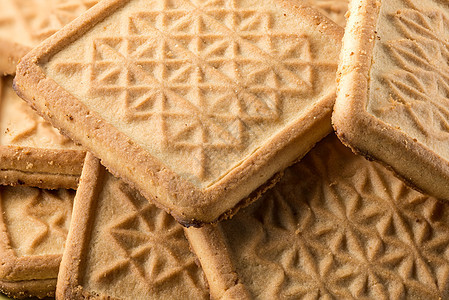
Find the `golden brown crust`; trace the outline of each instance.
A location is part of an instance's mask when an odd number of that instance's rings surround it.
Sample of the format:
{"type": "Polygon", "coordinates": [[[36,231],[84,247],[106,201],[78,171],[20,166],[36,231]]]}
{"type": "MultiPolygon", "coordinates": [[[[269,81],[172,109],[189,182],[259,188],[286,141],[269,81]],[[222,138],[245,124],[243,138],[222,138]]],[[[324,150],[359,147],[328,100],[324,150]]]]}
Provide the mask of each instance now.
{"type": "Polygon", "coordinates": [[[77,188],[85,153],[84,151],[74,150],[58,150],[12,146],[0,146],[0,183],[3,185],[21,185],[32,186],[47,189],[55,189],[59,188],[72,189],[77,188]]]}
{"type": "Polygon", "coordinates": [[[0,291],[10,297],[18,299],[33,297],[36,297],[40,299],[48,297],[54,297],[55,293],[56,283],[56,279],[41,279],[43,280],[15,281],[6,281],[0,280],[0,291]]]}
{"type": "Polygon", "coordinates": [[[336,104],[332,118],[333,125],[340,140],[356,152],[389,166],[401,178],[427,193],[440,198],[449,199],[449,162],[421,143],[407,134],[375,117],[366,110],[367,105],[370,79],[369,74],[372,64],[373,49],[377,38],[375,33],[381,2],[373,0],[357,0],[350,3],[348,21],[343,42],[337,79],[338,83],[336,104]]]}
{"type": "MultiPolygon", "coordinates": [[[[28,134],[24,134],[23,140],[36,138],[36,143],[32,146],[24,146],[12,143],[10,145],[7,139],[4,144],[0,145],[0,183],[4,185],[26,185],[49,189],[65,188],[72,189],[76,189],[79,177],[81,173],[85,152],[69,142],[61,149],[52,149],[40,144],[38,139],[44,137],[47,132],[43,133],[38,133],[39,125],[35,125],[36,131],[28,134]]],[[[26,119],[22,120],[17,117],[8,119],[7,113],[16,114],[21,117],[27,117],[26,111],[21,108],[24,106],[16,105],[17,101],[22,101],[14,93],[10,85],[12,81],[11,77],[0,78],[0,100],[3,105],[2,107],[5,111],[2,115],[7,117],[4,121],[7,125],[2,125],[5,132],[1,133],[2,139],[6,137],[10,139],[19,138],[20,134],[12,135],[11,131],[15,130],[20,132],[21,128],[15,128],[15,126],[32,126],[33,122],[39,123],[37,119],[30,122],[26,119]]],[[[35,118],[41,118],[36,116],[31,116],[35,118]]],[[[60,136],[59,132],[54,134],[60,136]]]]}
{"type": "Polygon", "coordinates": [[[86,251],[88,251],[88,243],[92,226],[93,218],[89,217],[95,212],[97,202],[93,201],[101,190],[101,185],[105,172],[96,158],[88,152],[83,167],[83,172],[76,195],[73,212],[73,221],[67,237],[65,250],[62,258],[56,291],[56,299],[81,299],[88,298],[88,296],[81,286],[83,279],[80,274],[83,274],[86,251]]]}
{"type": "MultiPolygon", "coordinates": [[[[179,176],[121,132],[116,129],[44,74],[41,66],[68,44],[83,35],[89,29],[129,1],[108,0],[103,2],[38,47],[25,58],[19,66],[15,82],[15,90],[44,117],[74,140],[90,150],[96,156],[101,158],[103,163],[114,175],[118,175],[128,183],[140,190],[147,198],[153,198],[158,206],[163,208],[184,224],[198,224],[214,222],[219,219],[253,191],[276,173],[290,165],[297,157],[302,155],[315,143],[330,131],[329,118],[335,96],[330,93],[308,110],[304,117],[293,122],[280,133],[269,140],[248,158],[211,186],[201,189],[179,176]]],[[[342,31],[336,25],[305,8],[297,6],[288,8],[312,28],[316,29],[339,44],[342,31]]]]}
{"type": "Polygon", "coordinates": [[[35,172],[79,176],[81,173],[83,163],[85,155],[85,151],[75,150],[68,150],[50,149],[14,146],[2,146],[0,149],[0,169],[15,170],[26,172],[35,172]]]}
{"type": "Polygon", "coordinates": [[[42,279],[53,279],[57,277],[59,265],[61,261],[61,254],[48,255],[42,256],[33,256],[17,257],[12,249],[8,249],[2,248],[5,249],[4,253],[1,257],[1,261],[0,278],[7,281],[16,281],[42,279]]]}
{"type": "Polygon", "coordinates": [[[193,251],[197,256],[207,279],[209,284],[211,297],[213,299],[251,299],[245,287],[240,281],[229,255],[223,234],[216,225],[206,225],[201,228],[185,228],[184,231],[189,241],[193,251]]]}
{"type": "Polygon", "coordinates": [[[48,173],[39,173],[35,172],[31,173],[15,170],[0,170],[0,185],[20,186],[20,185],[37,187],[44,189],[55,189],[55,185],[54,182],[58,182],[57,186],[60,188],[69,189],[76,189],[78,185],[79,176],[75,175],[50,174],[48,173]],[[47,180],[51,183],[47,183],[46,179],[47,180]]]}

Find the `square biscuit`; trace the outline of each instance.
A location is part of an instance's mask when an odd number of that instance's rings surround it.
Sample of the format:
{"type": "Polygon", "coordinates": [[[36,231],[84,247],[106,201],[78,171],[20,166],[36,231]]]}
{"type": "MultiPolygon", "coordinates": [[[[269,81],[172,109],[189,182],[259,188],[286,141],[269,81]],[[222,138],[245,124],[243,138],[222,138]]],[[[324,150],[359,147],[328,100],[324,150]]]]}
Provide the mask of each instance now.
{"type": "Polygon", "coordinates": [[[80,184],[76,194],[72,221],[59,273],[56,294],[57,299],[128,299],[210,299],[207,284],[201,268],[196,264],[196,257],[190,250],[182,227],[167,213],[151,204],[136,191],[109,173],[92,154],[87,153],[80,184]]]}
{"type": "Polygon", "coordinates": [[[448,67],[447,40],[449,36],[446,23],[449,17],[449,6],[446,2],[430,0],[421,1],[409,0],[355,0],[350,3],[350,12],[344,38],[338,77],[338,92],[333,119],[334,127],[340,139],[355,151],[371,159],[377,160],[389,167],[400,177],[412,186],[428,194],[449,200],[449,124],[447,71],[448,67]]]}
{"type": "Polygon", "coordinates": [[[200,225],[231,216],[242,204],[255,197],[252,193],[308,151],[313,145],[330,131],[330,117],[335,95],[335,75],[342,29],[331,21],[314,10],[294,1],[261,1],[241,0],[187,1],[106,0],[102,2],[34,50],[22,60],[15,79],[15,88],[39,113],[99,158],[110,171],[130,184],[185,225],[200,225]]]}

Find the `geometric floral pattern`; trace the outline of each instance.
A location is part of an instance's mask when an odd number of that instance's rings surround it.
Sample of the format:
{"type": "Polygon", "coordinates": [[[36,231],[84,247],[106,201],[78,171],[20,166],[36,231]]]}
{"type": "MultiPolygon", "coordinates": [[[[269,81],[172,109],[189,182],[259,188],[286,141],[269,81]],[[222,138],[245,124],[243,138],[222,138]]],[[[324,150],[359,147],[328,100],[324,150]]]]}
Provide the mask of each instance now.
{"type": "Polygon", "coordinates": [[[172,292],[166,286],[171,285],[173,289],[181,290],[201,300],[204,296],[204,283],[201,277],[201,271],[196,264],[194,256],[190,252],[182,227],[167,213],[151,204],[144,198],[121,181],[108,174],[103,184],[104,188],[102,194],[108,196],[100,198],[98,214],[91,241],[98,241],[90,246],[91,253],[87,265],[92,271],[87,270],[85,274],[93,274],[85,277],[91,286],[88,290],[101,291],[108,295],[112,295],[123,287],[130,298],[141,296],[150,295],[155,298],[162,297],[164,292],[168,293],[172,292]],[[114,210],[113,217],[105,217],[109,210],[114,210]],[[129,288],[132,284],[135,288],[129,288]]]}
{"type": "Polygon", "coordinates": [[[70,223],[73,202],[74,192],[69,190],[57,190],[53,191],[27,187],[3,187],[1,191],[1,203],[3,214],[4,222],[6,226],[10,240],[10,244],[18,257],[32,255],[57,254],[62,254],[63,249],[70,223]]]}
{"type": "Polygon", "coordinates": [[[302,161],[287,170],[284,178],[260,200],[222,225],[239,273],[252,293],[262,298],[283,297],[287,298],[364,299],[446,299],[449,295],[449,205],[410,189],[383,167],[353,154],[334,137],[326,139],[302,161]],[[256,278],[263,278],[263,282],[258,282],[256,278]],[[257,277],[262,274],[271,274],[267,276],[257,277]]]}
{"type": "Polygon", "coordinates": [[[30,199],[24,210],[24,215],[36,222],[36,228],[40,228],[33,237],[31,234],[24,252],[28,255],[32,254],[42,244],[51,242],[53,240],[65,240],[67,236],[72,208],[72,204],[74,193],[66,190],[60,190],[56,191],[37,189],[38,193],[30,199]]]}
{"type": "Polygon", "coordinates": [[[79,57],[63,59],[55,57],[47,68],[60,78],[59,83],[81,99],[94,99],[90,103],[104,102],[108,109],[114,106],[114,115],[101,111],[104,118],[115,122],[120,129],[131,124],[137,128],[148,128],[149,133],[138,140],[173,168],[179,167],[186,177],[197,184],[210,183],[255,149],[260,141],[255,140],[261,132],[277,130],[283,126],[286,117],[282,113],[290,103],[305,101],[303,96],[316,94],[314,83],[316,71],[335,72],[336,62],[315,61],[309,38],[305,35],[289,33],[293,30],[280,26],[273,12],[263,7],[241,7],[239,0],[180,0],[172,1],[164,0],[146,7],[137,0],[131,3],[143,7],[136,12],[122,12],[119,21],[120,33],[104,34],[99,38],[90,33],[89,38],[75,47],[85,50],[79,57]],[[88,91],[72,90],[64,83],[75,78],[81,80],[88,91]],[[189,154],[192,159],[185,161],[185,153],[189,154]],[[151,135],[157,137],[149,141],[151,135]]]}
{"type": "Polygon", "coordinates": [[[0,1],[0,36],[9,38],[20,44],[24,44],[30,46],[36,45],[53,34],[58,30],[98,2],[98,0],[5,0],[0,1]]]}
{"type": "Polygon", "coordinates": [[[409,128],[407,134],[434,149],[449,159],[449,152],[440,150],[447,148],[445,143],[449,138],[449,102],[448,98],[449,90],[448,80],[449,76],[449,52],[447,46],[447,40],[449,36],[449,22],[448,5],[445,10],[441,8],[439,2],[427,1],[433,3],[421,7],[420,2],[415,2],[403,0],[400,13],[395,7],[384,13],[397,34],[387,38],[377,47],[378,51],[383,51],[390,57],[390,61],[393,68],[379,72],[378,79],[388,94],[384,96],[386,101],[374,102],[372,111],[377,116],[393,126],[399,128],[409,128]]]}

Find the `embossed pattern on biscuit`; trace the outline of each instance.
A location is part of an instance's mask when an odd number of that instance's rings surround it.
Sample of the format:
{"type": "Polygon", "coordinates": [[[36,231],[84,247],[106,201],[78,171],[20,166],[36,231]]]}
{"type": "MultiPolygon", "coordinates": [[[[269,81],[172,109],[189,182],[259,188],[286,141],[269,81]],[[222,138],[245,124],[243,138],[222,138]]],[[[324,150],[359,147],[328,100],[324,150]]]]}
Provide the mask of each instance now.
{"type": "Polygon", "coordinates": [[[17,96],[12,87],[12,78],[6,77],[0,80],[0,84],[2,84],[0,99],[0,145],[6,146],[10,145],[52,149],[81,149],[81,147],[76,145],[63,135],[49,123],[39,116],[21,99],[17,96]]]}
{"type": "Polygon", "coordinates": [[[51,35],[85,11],[97,3],[99,0],[2,0],[0,3],[0,38],[26,46],[33,47],[51,35]]]}
{"type": "Polygon", "coordinates": [[[367,111],[397,129],[405,132],[413,138],[437,153],[447,160],[449,156],[448,144],[449,136],[449,87],[447,83],[449,76],[449,68],[448,63],[449,55],[447,41],[449,37],[449,6],[446,2],[436,1],[395,0],[390,2],[389,6],[382,4],[377,29],[377,35],[378,39],[374,47],[373,57],[374,65],[371,69],[370,93],[367,105],[367,111]]]}
{"type": "MultiPolygon", "coordinates": [[[[17,257],[34,256],[54,254],[62,255],[66,238],[70,223],[74,195],[75,191],[65,190],[57,190],[53,191],[27,187],[5,187],[0,188],[1,205],[3,221],[6,227],[10,241],[9,244],[17,257]]],[[[45,259],[43,259],[43,266],[45,263],[45,259]]]]}
{"type": "Polygon", "coordinates": [[[337,59],[317,49],[328,47],[326,41],[312,33],[299,35],[293,32],[304,32],[294,17],[282,15],[269,7],[270,3],[238,0],[197,1],[144,1],[134,0],[50,59],[43,67],[47,75],[119,130],[127,135],[174,171],[197,186],[208,187],[225,175],[265,143],[268,139],[287,126],[333,89],[328,83],[334,81],[337,59]]]}
{"type": "Polygon", "coordinates": [[[101,191],[98,197],[95,212],[91,215],[93,228],[87,247],[87,255],[82,258],[85,262],[84,275],[81,274],[83,290],[94,295],[106,295],[110,297],[124,299],[163,299],[182,298],[187,295],[192,299],[204,299],[208,298],[206,285],[201,269],[196,265],[194,255],[190,252],[188,243],[184,235],[182,227],[167,213],[151,204],[143,197],[120,180],[107,173],[102,183],[101,191]]]}
{"type": "Polygon", "coordinates": [[[449,204],[412,190],[383,167],[353,154],[333,136],[327,138],[308,154],[301,162],[286,170],[284,178],[259,201],[234,216],[231,220],[220,223],[228,244],[228,249],[242,281],[256,299],[298,298],[311,299],[319,298],[332,299],[448,299],[449,241],[449,204]]]}

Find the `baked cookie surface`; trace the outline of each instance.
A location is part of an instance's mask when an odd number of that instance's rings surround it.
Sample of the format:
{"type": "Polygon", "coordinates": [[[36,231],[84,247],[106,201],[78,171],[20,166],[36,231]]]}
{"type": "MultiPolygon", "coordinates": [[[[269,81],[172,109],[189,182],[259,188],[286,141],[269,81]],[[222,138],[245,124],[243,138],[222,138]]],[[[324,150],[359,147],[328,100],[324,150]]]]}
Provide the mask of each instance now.
{"type": "Polygon", "coordinates": [[[446,45],[449,32],[446,25],[449,14],[449,7],[445,2],[435,1],[389,0],[380,2],[376,1],[352,1],[340,64],[338,94],[333,119],[334,126],[340,139],[355,151],[390,166],[399,176],[410,184],[427,193],[442,198],[449,199],[449,122],[446,74],[448,70],[446,45]]]}
{"type": "Polygon", "coordinates": [[[449,269],[449,206],[446,202],[420,193],[408,187],[380,164],[368,161],[362,157],[355,155],[334,136],[329,136],[321,142],[300,162],[286,170],[283,179],[259,200],[242,210],[231,219],[219,223],[217,227],[189,228],[185,230],[193,249],[197,254],[210,283],[212,296],[218,298],[232,291],[239,291],[236,298],[242,299],[444,299],[448,297],[448,278],[445,271],[449,269]]]}
{"type": "Polygon", "coordinates": [[[53,191],[29,187],[11,187],[3,186],[0,190],[1,211],[0,228],[1,226],[0,243],[0,289],[3,293],[15,297],[26,297],[35,296],[39,297],[54,296],[58,271],[71,218],[74,191],[61,189],[53,191]]]}
{"type": "Polygon", "coordinates": [[[105,1],[63,30],[24,59],[16,78],[16,90],[46,118],[101,159],[109,170],[137,188],[148,198],[152,198],[184,224],[191,225],[211,222],[234,213],[240,201],[307,152],[313,144],[329,132],[329,116],[334,97],[334,79],[342,29],[311,9],[294,2],[230,0],[222,1],[133,1],[105,1]]]}
{"type": "Polygon", "coordinates": [[[184,236],[183,227],[164,211],[151,204],[137,192],[106,171],[96,158],[88,153],[80,184],[75,200],[73,219],[60,269],[56,294],[58,299],[108,298],[117,299],[208,299],[209,295],[207,285],[201,269],[197,266],[194,255],[190,252],[188,242],[184,236]]]}

